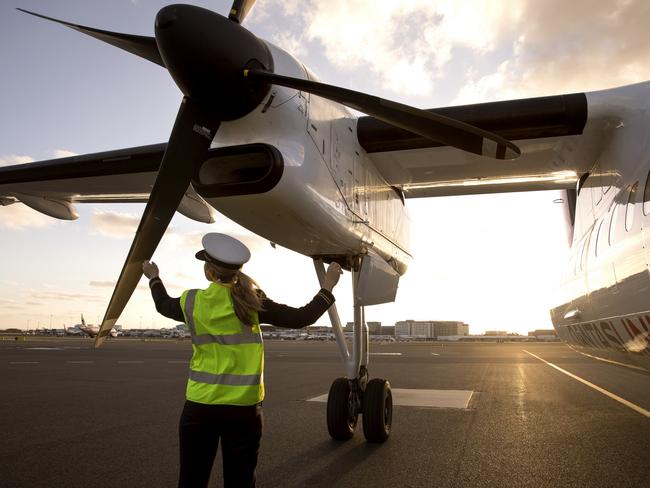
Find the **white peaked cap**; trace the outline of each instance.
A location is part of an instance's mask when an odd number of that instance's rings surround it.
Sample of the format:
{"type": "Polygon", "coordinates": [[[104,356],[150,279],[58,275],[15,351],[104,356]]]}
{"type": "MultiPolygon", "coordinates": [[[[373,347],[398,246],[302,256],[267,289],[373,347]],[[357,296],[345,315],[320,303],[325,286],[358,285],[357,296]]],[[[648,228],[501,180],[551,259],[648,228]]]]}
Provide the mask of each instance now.
{"type": "Polygon", "coordinates": [[[196,258],[228,269],[239,269],[244,264],[250,260],[251,255],[249,249],[240,241],[228,235],[219,233],[208,233],[202,239],[202,244],[204,249],[196,253],[196,258]]]}

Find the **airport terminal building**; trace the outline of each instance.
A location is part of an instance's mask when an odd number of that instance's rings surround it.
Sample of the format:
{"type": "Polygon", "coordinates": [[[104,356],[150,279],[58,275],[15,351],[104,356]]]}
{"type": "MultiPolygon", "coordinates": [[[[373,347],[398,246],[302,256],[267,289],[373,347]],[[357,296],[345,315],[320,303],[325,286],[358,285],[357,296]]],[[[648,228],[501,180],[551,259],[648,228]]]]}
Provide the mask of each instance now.
{"type": "Polygon", "coordinates": [[[460,321],[427,321],[405,320],[396,323],[394,333],[396,338],[402,337],[435,338],[445,336],[469,336],[469,325],[460,321]]]}

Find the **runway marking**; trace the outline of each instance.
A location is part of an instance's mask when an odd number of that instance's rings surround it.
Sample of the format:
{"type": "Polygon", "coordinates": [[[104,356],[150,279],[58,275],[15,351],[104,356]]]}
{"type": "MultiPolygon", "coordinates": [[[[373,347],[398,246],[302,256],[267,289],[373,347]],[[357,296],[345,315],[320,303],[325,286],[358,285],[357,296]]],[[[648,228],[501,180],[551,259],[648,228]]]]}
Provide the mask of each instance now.
{"type": "Polygon", "coordinates": [[[400,356],[403,354],[400,352],[373,352],[375,353],[370,353],[370,355],[381,356],[400,356]]]}
{"type": "Polygon", "coordinates": [[[586,385],[635,411],[646,417],[650,418],[650,411],[647,410],[625,399],[598,386],[568,371],[563,369],[556,365],[547,361],[540,357],[526,350],[523,351],[570,377],[586,385]]]}
{"type": "Polygon", "coordinates": [[[66,361],[66,363],[71,364],[87,364],[94,363],[94,361],[66,361]]]}
{"type": "Polygon", "coordinates": [[[440,354],[438,353],[434,353],[432,352],[431,354],[436,356],[440,356],[440,354]]]}
{"type": "Polygon", "coordinates": [[[145,362],[141,360],[124,360],[122,361],[116,361],[120,364],[140,364],[145,362]]]}
{"type": "Polygon", "coordinates": [[[13,361],[9,363],[12,364],[38,364],[41,362],[37,361],[13,361]]]}
{"type": "Polygon", "coordinates": [[[63,350],[63,348],[59,347],[32,347],[28,348],[25,348],[25,350],[63,350]]]}
{"type": "MultiPolygon", "coordinates": [[[[392,388],[393,404],[401,406],[426,407],[433,408],[444,408],[467,409],[473,393],[471,390],[445,390],[423,389],[404,389],[392,388]]],[[[308,401],[327,403],[328,393],[306,400],[308,401]]]]}
{"type": "Polygon", "coordinates": [[[189,364],[189,360],[179,361],[181,360],[170,360],[172,361],[167,361],[167,363],[172,364],[189,364]]]}

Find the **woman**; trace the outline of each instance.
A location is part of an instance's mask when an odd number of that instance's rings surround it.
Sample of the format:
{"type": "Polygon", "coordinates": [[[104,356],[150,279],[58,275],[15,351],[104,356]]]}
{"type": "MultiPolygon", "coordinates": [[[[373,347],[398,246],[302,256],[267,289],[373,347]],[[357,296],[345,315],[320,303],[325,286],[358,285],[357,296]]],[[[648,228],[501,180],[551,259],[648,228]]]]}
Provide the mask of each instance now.
{"type": "Polygon", "coordinates": [[[250,252],[243,243],[225,234],[209,233],[202,238],[203,249],[196,254],[197,259],[204,261],[205,276],[211,283],[206,290],[185,290],[179,299],[169,297],[161,280],[155,263],[143,261],[143,273],[150,280],[149,284],[157,311],[166,317],[185,322],[190,328],[193,350],[186,393],[186,400],[179,426],[180,448],[180,468],[179,487],[207,487],[219,440],[222,444],[224,485],[240,487],[255,486],[255,472],[262,429],[261,403],[264,397],[263,372],[264,358],[260,322],[288,328],[300,328],[313,323],[335,302],[332,291],[342,273],[340,266],[334,262],[328,267],[323,287],[308,304],[299,309],[276,303],[266,297],[253,280],[242,272],[241,268],[250,258],[250,252]]]}

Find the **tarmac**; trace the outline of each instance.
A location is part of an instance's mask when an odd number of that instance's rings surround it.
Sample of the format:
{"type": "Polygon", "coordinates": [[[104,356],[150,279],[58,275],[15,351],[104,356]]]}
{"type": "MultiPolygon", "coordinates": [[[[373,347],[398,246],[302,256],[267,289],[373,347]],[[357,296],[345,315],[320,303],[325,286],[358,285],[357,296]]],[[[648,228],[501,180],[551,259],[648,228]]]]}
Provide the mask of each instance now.
{"type": "MultiPolygon", "coordinates": [[[[388,379],[396,393],[392,435],[385,444],[368,444],[364,438],[360,420],[353,440],[342,442],[330,440],[326,429],[324,396],[333,380],[344,373],[334,342],[270,341],[266,343],[266,398],[264,402],[265,427],[257,473],[257,487],[647,487],[650,479],[650,374],[587,358],[561,343],[499,344],[371,343],[370,374],[388,379]],[[451,398],[463,401],[442,404],[451,398]]],[[[171,487],[177,484],[178,456],[177,423],[182,407],[191,347],[189,342],[117,339],[94,351],[91,339],[69,338],[32,339],[0,342],[1,403],[0,487],[171,487]]],[[[221,486],[221,456],[217,456],[211,486],[221,486]]]]}

